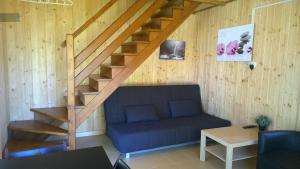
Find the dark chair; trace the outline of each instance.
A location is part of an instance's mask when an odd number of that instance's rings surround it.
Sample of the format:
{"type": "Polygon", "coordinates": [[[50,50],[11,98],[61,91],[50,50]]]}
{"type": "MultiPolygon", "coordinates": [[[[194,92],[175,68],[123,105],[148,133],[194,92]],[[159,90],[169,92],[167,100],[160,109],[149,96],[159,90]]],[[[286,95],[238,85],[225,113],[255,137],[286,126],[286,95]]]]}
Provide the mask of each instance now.
{"type": "Polygon", "coordinates": [[[257,165],[257,169],[300,169],[300,132],[294,131],[266,131],[264,132],[259,132],[258,141],[258,148],[257,165]]]}
{"type": "Polygon", "coordinates": [[[114,165],[113,169],[130,169],[130,168],[122,159],[118,159],[114,165]]]}

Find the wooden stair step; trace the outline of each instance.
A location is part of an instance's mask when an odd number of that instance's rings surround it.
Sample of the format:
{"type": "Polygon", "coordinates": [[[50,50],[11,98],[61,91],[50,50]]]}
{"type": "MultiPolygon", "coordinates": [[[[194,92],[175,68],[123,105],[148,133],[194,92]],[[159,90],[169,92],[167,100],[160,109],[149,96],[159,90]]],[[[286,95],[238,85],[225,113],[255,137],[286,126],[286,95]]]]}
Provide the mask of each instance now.
{"type": "Polygon", "coordinates": [[[61,145],[65,145],[67,144],[63,141],[46,141],[48,142],[40,141],[35,141],[17,140],[9,140],[6,145],[5,149],[5,153],[13,153],[20,152],[24,151],[37,149],[44,148],[48,148],[61,145]]]}
{"type": "Polygon", "coordinates": [[[185,0],[168,0],[168,3],[166,4],[177,6],[183,6],[185,0]]]}
{"type": "Polygon", "coordinates": [[[91,95],[95,95],[99,93],[99,92],[88,85],[81,85],[77,87],[77,89],[79,93],[80,94],[91,95]]]}
{"type": "Polygon", "coordinates": [[[181,13],[185,10],[183,8],[169,7],[167,8],[161,8],[161,11],[158,13],[162,16],[168,16],[168,17],[170,16],[174,18],[179,17],[183,14],[181,13]]]}
{"type": "Polygon", "coordinates": [[[140,31],[132,35],[132,40],[137,41],[143,40],[148,41],[152,41],[160,35],[160,32],[154,31],[147,31],[144,30],[140,31]]]}
{"type": "Polygon", "coordinates": [[[113,78],[127,66],[122,66],[106,65],[101,65],[101,68],[100,73],[101,77],[113,78]]]}
{"type": "Polygon", "coordinates": [[[161,26],[160,22],[158,23],[156,23],[152,21],[151,21],[143,25],[142,26],[142,30],[150,29],[154,29],[160,31],[161,31],[162,26],[161,26]]]}
{"type": "Polygon", "coordinates": [[[177,8],[163,8],[165,9],[160,9],[162,10],[152,16],[151,18],[168,18],[168,19],[170,18],[174,20],[174,18],[176,18],[182,15],[183,9],[177,8]]]}
{"type": "Polygon", "coordinates": [[[112,79],[110,78],[104,77],[99,74],[94,74],[90,76],[89,77],[89,83],[90,87],[91,87],[96,90],[99,91],[101,91],[108,83],[112,81],[112,79]]]}
{"type": "Polygon", "coordinates": [[[180,9],[184,10],[183,5],[168,3],[167,3],[161,7],[161,9],[172,8],[180,9]]]}
{"type": "MultiPolygon", "coordinates": [[[[76,95],[75,98],[75,107],[74,108],[78,110],[86,108],[85,107],[85,106],[81,101],[78,95],[76,95]]],[[[68,97],[66,96],[64,96],[65,101],[67,104],[67,101],[68,97]]]]}
{"type": "Polygon", "coordinates": [[[137,56],[137,53],[113,53],[112,56],[115,55],[120,55],[133,56],[137,56]]]}
{"type": "Polygon", "coordinates": [[[61,128],[57,127],[44,123],[34,120],[25,120],[23,121],[16,121],[12,122],[9,124],[9,128],[10,130],[28,132],[42,134],[57,135],[61,136],[65,136],[68,135],[68,131],[61,128]]]}
{"type": "Polygon", "coordinates": [[[146,47],[150,42],[148,41],[133,41],[131,42],[123,43],[121,47],[122,54],[123,53],[138,53],[146,47]]]}
{"type": "Polygon", "coordinates": [[[170,13],[170,10],[162,10],[158,12],[151,17],[153,18],[157,18],[162,17],[173,18],[172,11],[170,13]]]}
{"type": "Polygon", "coordinates": [[[34,108],[30,109],[30,111],[46,116],[47,116],[56,120],[63,121],[61,122],[66,122],[70,121],[68,119],[68,112],[66,107],[54,107],[50,108],[34,108]]]}
{"type": "Polygon", "coordinates": [[[120,66],[124,66],[131,62],[133,58],[137,56],[137,53],[132,54],[134,53],[127,54],[125,53],[116,53],[112,55],[111,58],[111,65],[120,66]]]}
{"type": "Polygon", "coordinates": [[[126,66],[121,65],[123,66],[112,65],[108,65],[104,64],[106,65],[101,65],[101,67],[109,68],[112,69],[116,69],[125,68],[126,66]]]}
{"type": "MultiPolygon", "coordinates": [[[[135,45],[144,44],[148,44],[151,42],[147,41],[130,41],[132,42],[128,42],[121,44],[126,46],[127,45],[135,45]]],[[[126,53],[126,52],[125,51],[125,53],[126,53]]]]}
{"type": "Polygon", "coordinates": [[[153,18],[150,20],[151,21],[147,23],[142,26],[142,30],[146,30],[161,31],[161,30],[166,28],[173,20],[168,20],[170,19],[165,20],[164,18],[153,18]]]}
{"type": "Polygon", "coordinates": [[[160,36],[160,30],[159,32],[157,31],[149,31],[143,30],[138,32],[137,32],[132,35],[132,40],[135,41],[151,41],[155,39],[159,34],[160,36]]]}
{"type": "Polygon", "coordinates": [[[80,97],[81,102],[85,105],[87,105],[98,93],[99,95],[99,92],[93,88],[88,85],[82,85],[78,87],[79,99],[80,97]]]}
{"type": "Polygon", "coordinates": [[[174,18],[172,17],[156,16],[152,16],[151,19],[157,19],[170,21],[174,21],[174,18]]]}
{"type": "Polygon", "coordinates": [[[104,77],[99,74],[93,74],[88,77],[96,81],[110,81],[113,79],[105,77],[104,77]]]}

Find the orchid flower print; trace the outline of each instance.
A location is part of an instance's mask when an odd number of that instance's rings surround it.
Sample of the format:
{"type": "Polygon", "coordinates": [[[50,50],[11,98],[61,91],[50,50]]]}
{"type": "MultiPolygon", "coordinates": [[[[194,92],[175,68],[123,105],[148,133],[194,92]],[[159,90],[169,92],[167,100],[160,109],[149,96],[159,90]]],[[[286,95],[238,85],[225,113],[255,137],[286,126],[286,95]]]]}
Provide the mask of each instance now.
{"type": "Polygon", "coordinates": [[[217,56],[217,61],[250,61],[252,56],[253,48],[252,49],[253,43],[254,24],[250,24],[248,25],[244,25],[230,28],[220,29],[218,35],[218,40],[216,52],[217,56]]]}
{"type": "Polygon", "coordinates": [[[217,55],[223,55],[225,51],[225,44],[224,43],[220,43],[219,45],[218,43],[217,50],[217,55]]]}
{"type": "Polygon", "coordinates": [[[236,40],[234,41],[232,41],[228,43],[226,47],[226,51],[227,55],[235,55],[238,49],[238,41],[236,40]]]}

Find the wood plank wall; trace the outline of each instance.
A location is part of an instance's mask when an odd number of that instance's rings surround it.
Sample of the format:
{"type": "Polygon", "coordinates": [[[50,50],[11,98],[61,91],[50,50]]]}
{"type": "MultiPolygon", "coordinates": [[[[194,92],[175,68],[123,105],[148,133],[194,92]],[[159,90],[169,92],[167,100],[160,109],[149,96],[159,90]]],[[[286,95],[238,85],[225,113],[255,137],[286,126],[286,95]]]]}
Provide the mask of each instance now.
{"type": "MultiPolygon", "coordinates": [[[[2,152],[6,142],[7,138],[7,129],[6,127],[9,120],[8,117],[8,111],[6,110],[7,100],[6,102],[7,97],[5,83],[5,76],[6,74],[5,69],[6,71],[5,62],[5,51],[3,48],[3,39],[2,37],[0,40],[0,160],[2,157],[2,152]]],[[[0,32],[1,38],[2,36],[2,31],[3,27],[4,26],[0,25],[0,32]]]]}
{"type": "MultiPolygon", "coordinates": [[[[66,90],[66,63],[65,48],[60,45],[65,39],[66,33],[71,33],[82,24],[98,10],[109,1],[107,0],[91,0],[87,1],[83,0],[74,0],[74,6],[45,5],[23,2],[16,0],[2,0],[0,7],[0,13],[20,13],[20,22],[14,23],[0,23],[3,28],[1,31],[4,41],[1,47],[6,50],[6,59],[8,72],[7,77],[8,102],[7,105],[11,121],[20,120],[32,119],[33,115],[29,110],[33,107],[65,106],[65,102],[63,96],[66,90]]],[[[84,33],[75,40],[76,52],[78,52],[92,40],[124,11],[131,5],[134,0],[120,1],[113,6],[110,12],[104,15],[84,33]]],[[[78,131],[104,131],[103,118],[97,110],[78,131]]]]}
{"type": "MultiPolygon", "coordinates": [[[[235,123],[251,123],[257,114],[265,113],[273,118],[273,127],[287,129],[300,128],[299,97],[300,93],[299,46],[299,1],[265,9],[258,10],[255,19],[256,26],[254,59],[258,64],[258,68],[251,72],[242,62],[233,63],[215,62],[215,52],[218,29],[250,23],[251,8],[258,6],[275,2],[274,0],[236,0],[223,7],[219,7],[195,14],[188,18],[180,28],[171,35],[170,39],[187,41],[186,59],[182,61],[165,61],[158,58],[159,48],[141,65],[123,85],[173,84],[184,83],[198,83],[201,87],[204,107],[207,112],[224,118],[230,119],[235,123]]],[[[100,8],[108,0],[102,0],[99,4],[99,0],[74,0],[74,7],[68,7],[30,4],[13,0],[4,0],[0,7],[0,12],[19,12],[22,20],[18,23],[0,23],[3,27],[2,31],[6,41],[3,46],[6,50],[7,72],[8,110],[10,114],[10,120],[32,119],[32,113],[28,110],[32,107],[63,106],[65,103],[62,97],[66,89],[65,49],[60,46],[65,38],[65,34],[75,29],[100,8]]],[[[134,0],[119,1],[109,13],[104,16],[85,33],[80,36],[75,43],[77,52],[107,26],[113,19],[117,17],[119,12],[126,9],[134,0]]],[[[104,114],[101,107],[79,128],[79,132],[105,132],[104,114]]]]}
{"type": "Polygon", "coordinates": [[[207,112],[231,120],[236,124],[252,123],[256,115],[265,114],[271,117],[272,121],[272,129],[300,129],[300,62],[300,1],[296,0],[279,5],[258,9],[255,16],[254,54],[253,59],[257,64],[257,68],[252,71],[246,67],[245,63],[241,62],[216,62],[215,52],[216,48],[218,30],[222,28],[231,27],[250,23],[252,8],[273,3],[279,1],[271,0],[238,0],[228,4],[223,7],[218,7],[196,14],[197,43],[196,52],[198,56],[198,64],[197,68],[198,76],[198,82],[201,86],[204,107],[207,112]]]}

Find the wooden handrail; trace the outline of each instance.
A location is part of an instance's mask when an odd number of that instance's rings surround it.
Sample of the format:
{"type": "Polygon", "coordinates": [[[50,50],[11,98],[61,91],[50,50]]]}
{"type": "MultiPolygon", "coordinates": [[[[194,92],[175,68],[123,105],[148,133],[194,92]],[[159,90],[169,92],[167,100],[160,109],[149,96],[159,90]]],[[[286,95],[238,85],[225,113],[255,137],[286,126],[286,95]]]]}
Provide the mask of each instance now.
{"type": "Polygon", "coordinates": [[[125,23],[139,10],[146,4],[147,0],[139,0],[130,7],[114,22],[103,32],[94,40],[84,49],[76,56],[75,63],[75,67],[77,67],[84,61],[94,52],[110,37],[125,23]]]}
{"type": "Polygon", "coordinates": [[[164,4],[165,0],[156,0],[149,8],[132,23],[124,32],[120,35],[108,46],[96,57],[95,57],[93,61],[84,68],[75,78],[75,86],[77,86],[102,64],[118,47],[134,33],[137,29],[141,27],[144,22],[149,18],[164,4]]]}
{"type": "MultiPolygon", "coordinates": [[[[70,35],[73,35],[73,38],[75,38],[86,29],[97,19],[107,11],[117,0],[110,0],[106,5],[102,7],[99,11],[90,18],[81,26],[70,35]]],[[[66,47],[66,41],[67,40],[63,41],[61,45],[62,47],[66,47]]]]}
{"type": "Polygon", "coordinates": [[[96,14],[89,19],[79,28],[73,33],[74,38],[75,38],[82,32],[90,26],[88,25],[90,25],[96,20],[111,7],[117,0],[110,0],[107,4],[100,9],[96,14]]]}

